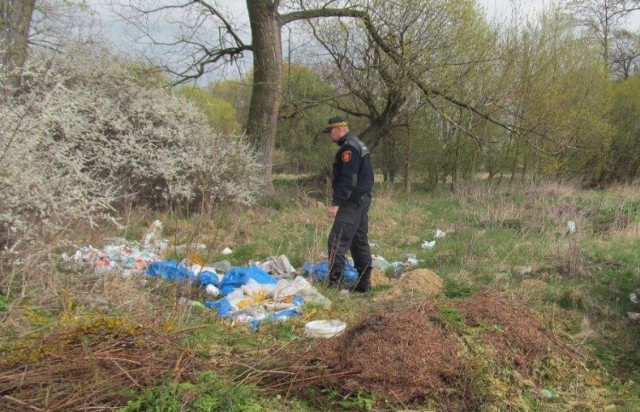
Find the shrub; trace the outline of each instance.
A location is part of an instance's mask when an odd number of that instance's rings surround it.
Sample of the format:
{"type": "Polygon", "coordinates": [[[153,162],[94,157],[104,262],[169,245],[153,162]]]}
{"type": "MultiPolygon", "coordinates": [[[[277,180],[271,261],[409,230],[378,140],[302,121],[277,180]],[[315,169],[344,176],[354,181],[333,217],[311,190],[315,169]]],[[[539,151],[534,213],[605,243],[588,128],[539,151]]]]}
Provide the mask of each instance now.
{"type": "MultiPolygon", "coordinates": [[[[157,76],[148,76],[103,50],[75,45],[63,53],[34,50],[23,69],[21,88],[5,95],[0,112],[0,248],[5,251],[19,251],[21,246],[65,229],[73,220],[82,219],[94,223],[104,218],[113,219],[118,207],[137,205],[159,208],[207,208],[216,203],[252,204],[259,189],[259,165],[256,155],[242,136],[225,136],[213,133],[197,108],[162,85],[157,76]]],[[[8,90],[8,82],[0,78],[0,86],[8,90]]]]}

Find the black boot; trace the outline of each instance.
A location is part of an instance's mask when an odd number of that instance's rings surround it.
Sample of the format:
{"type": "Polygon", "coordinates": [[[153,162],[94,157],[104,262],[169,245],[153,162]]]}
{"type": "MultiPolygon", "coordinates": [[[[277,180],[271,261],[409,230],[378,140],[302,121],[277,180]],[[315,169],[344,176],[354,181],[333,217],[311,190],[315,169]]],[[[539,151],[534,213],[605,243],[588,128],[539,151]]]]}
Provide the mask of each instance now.
{"type": "Polygon", "coordinates": [[[369,291],[370,289],[370,285],[371,267],[369,267],[363,271],[360,275],[357,283],[353,290],[356,292],[365,293],[369,291]]]}
{"type": "Polygon", "coordinates": [[[332,274],[328,276],[328,286],[331,288],[339,288],[341,284],[341,276],[339,275],[332,274]]]}

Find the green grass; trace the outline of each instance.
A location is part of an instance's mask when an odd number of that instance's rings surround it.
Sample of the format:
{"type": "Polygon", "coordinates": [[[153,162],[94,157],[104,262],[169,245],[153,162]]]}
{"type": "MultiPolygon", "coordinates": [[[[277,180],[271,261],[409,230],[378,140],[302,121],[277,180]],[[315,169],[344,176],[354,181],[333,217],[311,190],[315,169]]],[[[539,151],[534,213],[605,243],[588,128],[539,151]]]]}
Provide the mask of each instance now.
{"type": "MultiPolygon", "coordinates": [[[[378,245],[372,250],[389,262],[404,261],[407,254],[415,254],[420,266],[435,271],[444,281],[444,297],[464,299],[484,289],[500,291],[540,315],[547,327],[584,356],[590,369],[605,371],[611,377],[589,393],[596,399],[637,399],[640,393],[640,357],[637,353],[640,327],[627,320],[626,311],[640,311],[628,298],[640,285],[640,190],[583,191],[556,185],[528,187],[497,187],[463,185],[454,193],[446,187],[423,188],[409,195],[389,187],[376,191],[370,214],[370,240],[378,245]],[[572,338],[584,331],[583,321],[587,320],[594,333],[585,338],[572,338]],[[576,221],[578,230],[574,235],[566,233],[567,220],[576,221]],[[422,242],[436,239],[435,249],[421,249],[422,242]],[[447,233],[444,238],[434,239],[437,228],[447,233]],[[532,273],[520,274],[518,267],[532,267],[532,273]]],[[[362,410],[393,408],[371,394],[357,392],[346,397],[327,389],[307,388],[305,396],[267,394],[250,382],[236,382],[240,364],[255,365],[274,354],[276,348],[304,349],[313,343],[301,338],[305,323],[300,317],[284,322],[262,324],[256,333],[245,325],[231,325],[207,309],[193,309],[179,319],[183,343],[202,357],[226,365],[222,369],[203,372],[195,382],[169,382],[130,394],[131,401],[123,411],[228,410],[362,410]]],[[[223,208],[211,214],[188,216],[139,214],[132,218],[124,236],[139,241],[149,224],[159,218],[172,244],[207,244],[207,249],[195,251],[207,264],[227,259],[237,266],[284,254],[297,269],[326,252],[326,239],[331,225],[322,207],[310,206],[308,193],[313,193],[313,200],[324,202],[325,190],[284,180],[275,182],[277,194],[251,209],[223,208]],[[230,256],[220,254],[226,246],[234,250],[230,256]]],[[[477,394],[487,411],[509,403],[524,411],[566,410],[571,401],[563,398],[543,400],[527,390],[508,400],[484,391],[511,387],[514,371],[502,370],[485,360],[481,347],[477,353],[469,354],[469,379],[477,381],[477,394]]],[[[368,314],[386,308],[372,299],[340,294],[337,290],[318,288],[334,305],[330,308],[305,306],[305,314],[316,308],[316,319],[343,319],[351,326],[368,314]]],[[[199,291],[158,285],[155,316],[162,316],[182,292],[195,300],[208,299],[199,291]]],[[[463,328],[464,318],[452,307],[438,304],[440,322],[454,329],[463,328]]],[[[33,310],[30,324],[40,327],[49,320],[33,310]]],[[[0,311],[4,316],[11,306],[0,294],[0,311]]],[[[571,379],[551,369],[547,373],[557,380],[571,379]]],[[[166,258],[180,260],[185,255],[170,251],[166,258]]],[[[373,296],[382,295],[388,287],[373,287],[373,296]]],[[[96,233],[102,239],[123,233],[96,233]]],[[[124,315],[128,308],[124,303],[115,308],[124,315]]],[[[635,410],[616,402],[619,411],[635,410]]],[[[490,323],[480,327],[498,333],[490,323]]],[[[597,411],[602,403],[592,405],[597,411]]]]}
{"type": "Polygon", "coordinates": [[[0,294],[0,312],[6,312],[9,308],[9,303],[4,295],[0,294]]]}
{"type": "Polygon", "coordinates": [[[124,412],[141,412],[145,411],[170,412],[188,410],[193,411],[248,412],[271,411],[280,411],[279,398],[272,398],[260,397],[253,387],[246,385],[239,385],[231,383],[223,379],[212,370],[199,375],[196,383],[185,382],[166,382],[162,385],[151,388],[141,393],[133,395],[134,399],[130,400],[128,405],[119,411],[124,412]]]}

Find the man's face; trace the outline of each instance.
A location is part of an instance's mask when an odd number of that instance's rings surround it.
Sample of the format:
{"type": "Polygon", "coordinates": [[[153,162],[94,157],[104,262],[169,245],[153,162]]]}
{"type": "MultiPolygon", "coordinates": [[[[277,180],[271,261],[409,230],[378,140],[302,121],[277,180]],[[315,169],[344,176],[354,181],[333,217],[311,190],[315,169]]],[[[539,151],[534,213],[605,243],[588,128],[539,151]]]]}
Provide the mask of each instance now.
{"type": "Polygon", "coordinates": [[[329,135],[331,139],[333,142],[337,142],[344,134],[343,127],[333,127],[330,132],[329,135]]]}

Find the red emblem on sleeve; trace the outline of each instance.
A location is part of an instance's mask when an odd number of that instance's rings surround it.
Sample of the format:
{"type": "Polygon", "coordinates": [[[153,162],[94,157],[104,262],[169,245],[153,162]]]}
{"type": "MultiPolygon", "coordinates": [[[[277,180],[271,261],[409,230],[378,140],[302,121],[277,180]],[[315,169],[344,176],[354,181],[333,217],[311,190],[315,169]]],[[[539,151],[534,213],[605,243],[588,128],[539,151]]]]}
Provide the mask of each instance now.
{"type": "Polygon", "coordinates": [[[345,163],[350,161],[352,157],[352,152],[350,151],[346,151],[342,153],[341,157],[343,162],[345,162],[345,163]]]}

